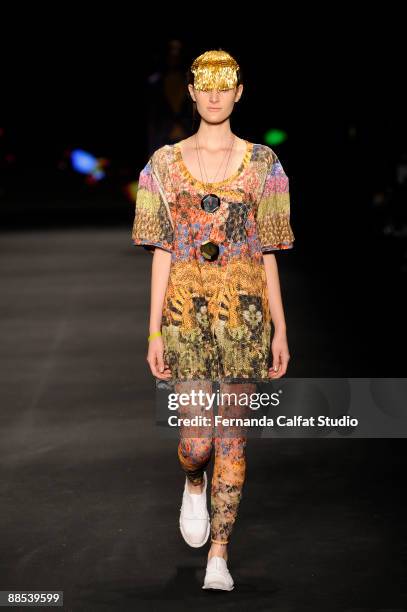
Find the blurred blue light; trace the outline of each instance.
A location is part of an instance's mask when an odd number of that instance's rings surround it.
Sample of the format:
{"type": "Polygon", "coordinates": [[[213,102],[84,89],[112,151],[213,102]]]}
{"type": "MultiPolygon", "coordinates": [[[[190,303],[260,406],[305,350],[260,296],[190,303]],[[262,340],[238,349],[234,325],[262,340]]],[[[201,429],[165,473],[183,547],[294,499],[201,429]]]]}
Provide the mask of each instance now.
{"type": "Polygon", "coordinates": [[[98,160],[94,156],[87,152],[80,149],[76,149],[71,152],[71,162],[74,170],[83,174],[89,174],[94,172],[98,165],[98,160]]]}

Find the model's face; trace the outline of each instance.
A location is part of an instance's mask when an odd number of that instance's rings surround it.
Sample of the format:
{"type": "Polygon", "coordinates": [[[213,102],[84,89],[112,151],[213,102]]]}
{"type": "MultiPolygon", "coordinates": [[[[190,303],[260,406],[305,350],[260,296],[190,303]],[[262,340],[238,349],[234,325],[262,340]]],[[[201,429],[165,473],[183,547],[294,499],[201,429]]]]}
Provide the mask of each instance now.
{"type": "Polygon", "coordinates": [[[191,97],[197,104],[197,110],[200,116],[206,121],[213,124],[220,123],[229,117],[233,111],[234,105],[241,97],[243,90],[243,85],[241,84],[237,87],[231,89],[220,91],[216,90],[204,91],[197,90],[190,84],[188,86],[191,97]]]}

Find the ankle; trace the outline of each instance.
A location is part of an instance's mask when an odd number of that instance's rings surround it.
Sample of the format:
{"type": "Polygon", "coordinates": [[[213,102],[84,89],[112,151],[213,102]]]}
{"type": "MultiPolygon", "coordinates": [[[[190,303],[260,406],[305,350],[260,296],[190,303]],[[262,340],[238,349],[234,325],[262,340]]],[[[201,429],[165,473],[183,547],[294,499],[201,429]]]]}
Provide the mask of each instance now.
{"type": "Polygon", "coordinates": [[[198,494],[202,493],[204,487],[204,483],[203,482],[200,484],[196,485],[192,484],[188,479],[188,485],[187,483],[188,489],[188,491],[193,494],[198,494]]]}
{"type": "Polygon", "coordinates": [[[208,561],[214,556],[222,557],[223,558],[224,558],[226,562],[228,559],[228,555],[227,544],[222,544],[212,543],[211,547],[208,553],[208,561]]]}

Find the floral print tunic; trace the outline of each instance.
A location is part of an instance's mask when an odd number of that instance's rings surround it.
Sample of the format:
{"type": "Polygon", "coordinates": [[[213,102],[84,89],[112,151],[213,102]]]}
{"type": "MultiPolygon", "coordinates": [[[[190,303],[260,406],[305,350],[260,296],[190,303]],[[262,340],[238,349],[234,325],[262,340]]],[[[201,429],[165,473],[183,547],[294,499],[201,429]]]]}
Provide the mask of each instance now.
{"type": "Polygon", "coordinates": [[[170,275],[164,301],[161,328],[165,350],[164,358],[171,370],[173,382],[202,379],[228,382],[268,379],[268,370],[271,364],[271,321],[263,253],[293,248],[294,237],[290,222],[289,180],[275,152],[266,145],[246,141],[246,154],[237,172],[223,181],[209,184],[209,191],[220,196],[221,206],[214,212],[206,212],[201,206],[201,200],[208,192],[208,187],[192,175],[183,160],[180,143],[166,145],[156,150],[140,173],[131,242],[151,250],[158,247],[171,253],[170,275]],[[217,260],[209,261],[202,255],[200,246],[208,240],[219,245],[219,254],[217,260]]]}

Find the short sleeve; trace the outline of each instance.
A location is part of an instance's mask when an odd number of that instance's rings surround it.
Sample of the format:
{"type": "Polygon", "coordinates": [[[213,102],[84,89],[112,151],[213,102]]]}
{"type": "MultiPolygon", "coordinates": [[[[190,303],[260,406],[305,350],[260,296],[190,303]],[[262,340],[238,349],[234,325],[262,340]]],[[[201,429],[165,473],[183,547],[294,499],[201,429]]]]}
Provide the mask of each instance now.
{"type": "Polygon", "coordinates": [[[170,252],[173,250],[173,227],[171,221],[171,214],[165,194],[159,178],[156,173],[151,158],[139,175],[138,187],[136,197],[135,214],[132,232],[132,243],[137,246],[142,246],[147,250],[153,250],[157,247],[170,252]]]}
{"type": "Polygon", "coordinates": [[[257,205],[256,219],[257,231],[263,253],[293,248],[295,238],[290,223],[290,203],[289,180],[276,154],[272,152],[267,171],[262,192],[257,205]]]}

